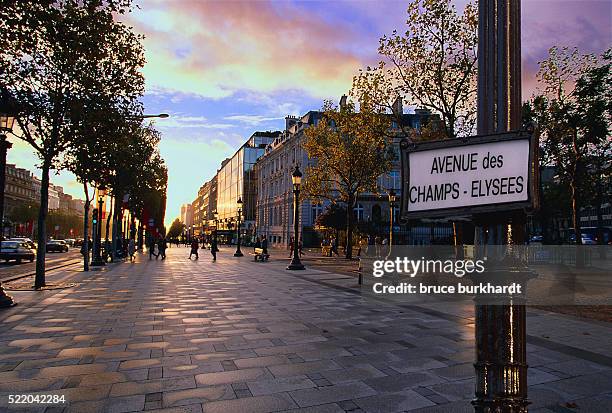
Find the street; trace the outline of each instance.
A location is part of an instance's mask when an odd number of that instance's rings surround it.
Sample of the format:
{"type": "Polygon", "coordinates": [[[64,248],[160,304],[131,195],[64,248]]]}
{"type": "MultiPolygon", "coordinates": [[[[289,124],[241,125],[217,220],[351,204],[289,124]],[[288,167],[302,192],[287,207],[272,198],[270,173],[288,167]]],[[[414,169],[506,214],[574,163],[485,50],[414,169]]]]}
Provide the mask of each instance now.
{"type": "MultiPolygon", "coordinates": [[[[0,264],[0,281],[13,278],[20,275],[31,273],[35,271],[35,261],[31,263],[27,261],[22,261],[19,265],[14,261],[6,262],[2,261],[0,264]]],[[[65,265],[69,263],[74,263],[81,259],[82,262],[82,257],[78,248],[70,248],[67,253],[46,253],[45,258],[46,268],[49,269],[65,265]]]]}
{"type": "MultiPolygon", "coordinates": [[[[269,263],[254,263],[245,248],[245,257],[235,259],[230,248],[223,247],[215,264],[207,250],[200,250],[200,260],[188,260],[188,248],[169,248],[167,260],[149,260],[146,254],[138,254],[137,262],[113,264],[87,274],[75,268],[57,270],[57,274],[78,284],[75,288],[40,292],[22,291],[10,292],[20,304],[0,313],[0,409],[40,412],[125,412],[164,409],[169,412],[264,412],[287,411],[332,412],[471,412],[474,384],[474,353],[473,308],[444,305],[402,306],[362,297],[352,276],[316,270],[286,272],[286,257],[275,255],[269,263]],[[52,405],[8,405],[8,394],[64,395],[66,402],[52,405]]],[[[577,406],[578,411],[609,412],[612,408],[611,324],[579,319],[532,309],[527,316],[530,412],[573,411],[566,406],[577,406]]]]}

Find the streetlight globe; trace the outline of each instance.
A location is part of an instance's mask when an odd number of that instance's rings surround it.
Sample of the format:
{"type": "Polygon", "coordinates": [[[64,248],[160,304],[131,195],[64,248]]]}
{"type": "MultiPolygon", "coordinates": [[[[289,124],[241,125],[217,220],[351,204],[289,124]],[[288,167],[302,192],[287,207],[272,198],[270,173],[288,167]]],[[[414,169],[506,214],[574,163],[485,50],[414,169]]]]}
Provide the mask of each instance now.
{"type": "Polygon", "coordinates": [[[300,187],[302,178],[302,174],[300,170],[298,165],[296,165],[292,174],[292,181],[293,185],[297,190],[300,187]]]}

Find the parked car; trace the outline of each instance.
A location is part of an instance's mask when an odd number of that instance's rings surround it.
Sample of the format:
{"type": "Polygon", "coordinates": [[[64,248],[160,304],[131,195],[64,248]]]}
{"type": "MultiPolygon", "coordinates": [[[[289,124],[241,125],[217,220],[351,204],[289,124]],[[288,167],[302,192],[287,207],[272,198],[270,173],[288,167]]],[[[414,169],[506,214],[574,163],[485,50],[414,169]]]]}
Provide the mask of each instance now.
{"type": "MultiPolygon", "coordinates": [[[[582,233],[581,236],[582,245],[595,245],[598,243],[588,234],[582,233]]],[[[571,244],[576,244],[576,239],[575,234],[571,234],[573,235],[570,235],[569,240],[571,244]]]]}
{"type": "Polygon", "coordinates": [[[543,241],[543,236],[541,235],[533,235],[530,239],[530,243],[542,243],[543,241]]]}
{"type": "Polygon", "coordinates": [[[71,239],[69,238],[64,240],[67,244],[69,247],[73,247],[75,242],[75,239],[71,239]]]}
{"type": "Polygon", "coordinates": [[[23,260],[29,260],[31,263],[35,257],[35,252],[25,242],[19,241],[10,240],[6,241],[0,241],[0,259],[4,260],[7,262],[10,260],[16,260],[17,263],[19,263],[23,260]]]}
{"type": "Polygon", "coordinates": [[[15,238],[10,238],[10,241],[17,241],[26,243],[28,247],[33,248],[31,249],[36,249],[36,245],[30,238],[22,237],[13,237],[15,238]]]}
{"type": "Polygon", "coordinates": [[[64,240],[51,240],[47,242],[46,247],[46,251],[49,252],[68,252],[68,246],[64,240]]]}

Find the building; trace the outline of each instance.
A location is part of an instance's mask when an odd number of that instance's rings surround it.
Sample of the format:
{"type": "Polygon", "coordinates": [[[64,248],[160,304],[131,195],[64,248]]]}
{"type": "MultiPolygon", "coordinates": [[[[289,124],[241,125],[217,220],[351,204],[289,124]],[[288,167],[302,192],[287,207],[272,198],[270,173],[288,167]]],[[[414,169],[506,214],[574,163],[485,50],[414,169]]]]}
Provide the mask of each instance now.
{"type": "MultiPolygon", "coordinates": [[[[304,138],[303,132],[309,125],[316,125],[321,118],[321,112],[311,111],[300,118],[288,115],[285,119],[285,130],[267,146],[265,152],[258,160],[256,165],[257,185],[257,218],[256,223],[257,235],[266,235],[270,246],[276,246],[287,245],[293,234],[294,229],[293,220],[293,196],[291,176],[294,166],[298,164],[303,173],[308,162],[308,158],[302,146],[304,138]]],[[[323,205],[313,205],[307,200],[302,200],[300,207],[300,214],[301,228],[309,230],[309,234],[303,235],[310,238],[317,215],[323,211],[323,205]]],[[[305,239],[307,246],[309,239],[305,239]]]]}
{"type": "Polygon", "coordinates": [[[49,211],[53,211],[61,209],[60,208],[60,191],[63,192],[63,189],[60,187],[55,187],[54,185],[50,184],[48,190],[48,207],[49,211]]]}
{"type": "Polygon", "coordinates": [[[190,204],[183,204],[181,207],[181,212],[180,221],[184,224],[186,228],[190,228],[193,223],[193,214],[192,205],[190,204]]]}
{"type": "Polygon", "coordinates": [[[34,178],[31,172],[25,169],[16,167],[16,164],[7,164],[5,170],[5,184],[4,215],[10,220],[15,209],[22,205],[27,205],[38,204],[37,200],[39,195],[34,184],[34,178]]]}
{"type": "MultiPolygon", "coordinates": [[[[304,132],[309,126],[317,124],[321,118],[321,112],[311,111],[300,117],[288,116],[285,120],[285,129],[280,136],[267,146],[264,154],[258,159],[256,167],[257,181],[257,235],[266,235],[271,246],[286,247],[294,234],[293,215],[293,193],[291,174],[295,165],[299,166],[306,180],[306,170],[309,160],[303,148],[304,132]]],[[[378,179],[378,192],[360,194],[353,211],[357,225],[384,236],[388,234],[390,210],[387,193],[393,188],[399,197],[401,193],[400,176],[400,161],[398,156],[392,171],[378,179]]],[[[319,245],[321,235],[316,227],[316,218],[327,209],[327,204],[316,204],[306,199],[300,199],[300,224],[304,245],[319,245]]],[[[401,105],[396,102],[396,110],[403,115],[399,118],[403,125],[398,125],[396,120],[392,121],[392,130],[395,136],[394,141],[399,155],[399,142],[405,135],[400,131],[408,129],[417,129],[434,119],[428,110],[418,110],[411,114],[404,114],[401,105]]],[[[399,242],[407,242],[409,237],[404,228],[398,228],[395,232],[399,242]]],[[[394,216],[399,216],[399,206],[396,206],[394,216]]],[[[442,232],[446,234],[449,230],[445,228],[442,232]]],[[[427,227],[427,237],[431,233],[427,227]]],[[[413,231],[420,231],[416,226],[413,231]]]]}
{"type": "Polygon", "coordinates": [[[254,168],[257,160],[264,152],[266,147],[282,134],[280,131],[256,132],[240,147],[236,153],[223,164],[217,173],[217,194],[216,209],[218,213],[218,225],[217,234],[220,242],[229,242],[235,235],[238,216],[238,199],[242,201],[241,223],[244,236],[248,238],[255,233],[255,224],[257,193],[257,186],[254,168]]]}

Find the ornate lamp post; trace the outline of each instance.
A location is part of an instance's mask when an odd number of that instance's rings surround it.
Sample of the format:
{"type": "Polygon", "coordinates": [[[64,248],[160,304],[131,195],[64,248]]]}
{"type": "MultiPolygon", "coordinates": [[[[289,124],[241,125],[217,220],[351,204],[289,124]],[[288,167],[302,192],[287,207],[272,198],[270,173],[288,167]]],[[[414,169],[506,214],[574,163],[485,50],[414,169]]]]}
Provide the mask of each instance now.
{"type": "Polygon", "coordinates": [[[106,187],[101,185],[98,189],[98,199],[97,222],[97,226],[95,220],[93,225],[96,225],[96,231],[93,248],[94,252],[93,259],[91,263],[92,266],[104,266],[105,264],[101,256],[101,238],[102,214],[103,202],[104,204],[106,193],[106,187]]]}
{"type": "Polygon", "coordinates": [[[297,164],[292,174],[292,180],[294,196],[294,236],[293,255],[291,263],[288,265],[287,270],[304,270],[305,268],[301,262],[299,256],[299,196],[302,174],[297,164]]]}
{"type": "Polygon", "coordinates": [[[240,232],[241,224],[242,208],[243,202],[241,198],[239,197],[237,201],[238,210],[237,211],[237,248],[235,253],[234,254],[235,257],[241,257],[244,255],[241,251],[241,236],[240,232]]]}
{"type": "Polygon", "coordinates": [[[390,256],[392,251],[393,239],[394,214],[394,210],[397,199],[396,193],[394,189],[390,189],[388,193],[389,200],[390,214],[389,240],[389,247],[388,256],[390,256]]]}
{"type": "MultiPolygon", "coordinates": [[[[0,240],[4,239],[4,195],[5,185],[6,163],[7,152],[12,146],[12,144],[6,140],[5,132],[11,132],[14,124],[15,118],[14,110],[12,109],[9,100],[5,99],[3,94],[0,104],[0,240]]],[[[0,281],[0,308],[4,308],[14,306],[16,304],[12,297],[6,294],[0,281]]]]}

